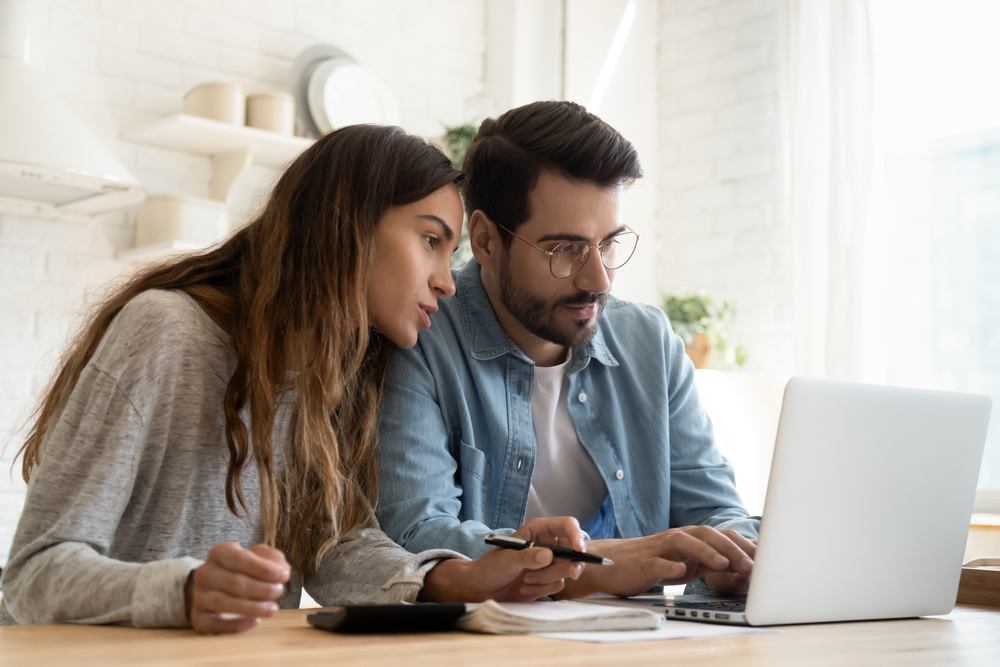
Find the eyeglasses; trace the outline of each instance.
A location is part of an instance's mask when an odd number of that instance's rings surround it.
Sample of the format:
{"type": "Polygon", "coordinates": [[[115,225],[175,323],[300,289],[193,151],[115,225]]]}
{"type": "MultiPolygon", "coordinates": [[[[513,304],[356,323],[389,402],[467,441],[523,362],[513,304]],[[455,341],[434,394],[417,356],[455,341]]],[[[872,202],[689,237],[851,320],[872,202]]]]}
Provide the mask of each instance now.
{"type": "Polygon", "coordinates": [[[550,272],[557,279],[569,278],[579,272],[585,265],[589,257],[591,248],[596,247],[599,252],[603,266],[608,270],[615,270],[627,263],[636,249],[639,235],[626,226],[626,230],[600,242],[595,246],[585,241],[575,241],[560,243],[550,251],[539,247],[498,223],[494,224],[548,256],[550,272]]]}

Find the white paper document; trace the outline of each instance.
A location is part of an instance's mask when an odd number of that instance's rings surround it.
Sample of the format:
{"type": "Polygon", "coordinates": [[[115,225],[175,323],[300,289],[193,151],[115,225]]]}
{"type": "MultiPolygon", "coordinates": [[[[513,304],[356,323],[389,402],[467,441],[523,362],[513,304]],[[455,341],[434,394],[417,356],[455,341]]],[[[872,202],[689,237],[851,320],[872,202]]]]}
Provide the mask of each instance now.
{"type": "Polygon", "coordinates": [[[548,638],[599,643],[614,643],[689,638],[702,638],[754,634],[777,634],[780,630],[754,628],[742,626],[717,625],[685,621],[667,620],[659,629],[622,632],[578,632],[556,633],[539,633],[531,635],[548,638]]]}

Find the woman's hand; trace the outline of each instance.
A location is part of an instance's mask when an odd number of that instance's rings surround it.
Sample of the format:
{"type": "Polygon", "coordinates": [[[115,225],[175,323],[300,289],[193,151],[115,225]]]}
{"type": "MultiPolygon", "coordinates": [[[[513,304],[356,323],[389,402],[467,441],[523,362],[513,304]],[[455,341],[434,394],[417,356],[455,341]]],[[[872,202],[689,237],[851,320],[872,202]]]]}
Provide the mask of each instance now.
{"type": "Polygon", "coordinates": [[[282,552],[262,544],[246,549],[233,542],[219,543],[210,550],[205,563],[191,572],[185,586],[185,602],[187,614],[192,626],[197,632],[211,634],[238,633],[256,626],[260,618],[271,617],[279,607],[274,601],[282,595],[290,574],[290,567],[282,552]]]}
{"type": "MultiPolygon", "coordinates": [[[[527,601],[554,594],[563,589],[565,578],[578,579],[584,570],[584,564],[563,559],[554,559],[551,550],[540,547],[521,550],[494,548],[475,561],[449,559],[441,561],[427,575],[418,599],[428,601],[475,602],[491,599],[502,601],[527,601]]],[[[584,535],[576,519],[571,517],[534,519],[514,533],[514,537],[585,551],[584,535]]]]}

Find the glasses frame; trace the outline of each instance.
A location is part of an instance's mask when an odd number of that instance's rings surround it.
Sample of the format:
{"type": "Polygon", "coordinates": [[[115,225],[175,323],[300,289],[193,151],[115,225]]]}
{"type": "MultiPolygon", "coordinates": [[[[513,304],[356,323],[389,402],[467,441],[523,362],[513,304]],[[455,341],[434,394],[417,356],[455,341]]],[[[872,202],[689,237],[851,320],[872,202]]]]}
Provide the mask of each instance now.
{"type": "Polygon", "coordinates": [[[546,250],[532,243],[499,223],[494,222],[495,225],[548,256],[550,273],[557,279],[567,279],[577,274],[585,267],[593,248],[597,248],[602,265],[607,270],[618,270],[629,261],[637,248],[640,235],[627,225],[623,225],[628,232],[634,234],[636,238],[636,243],[628,257],[616,267],[608,267],[604,262],[604,258],[601,248],[606,243],[627,232],[625,231],[619,232],[613,236],[597,244],[587,244],[586,255],[576,270],[565,276],[556,275],[552,265],[553,257],[561,246],[585,242],[581,241],[570,241],[559,243],[551,250],[546,250]]]}

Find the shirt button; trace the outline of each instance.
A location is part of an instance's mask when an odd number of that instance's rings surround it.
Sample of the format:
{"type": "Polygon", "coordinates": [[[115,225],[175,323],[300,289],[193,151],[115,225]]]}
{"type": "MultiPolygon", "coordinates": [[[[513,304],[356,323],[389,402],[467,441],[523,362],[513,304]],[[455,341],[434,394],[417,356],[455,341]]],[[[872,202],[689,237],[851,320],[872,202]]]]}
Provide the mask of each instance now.
{"type": "Polygon", "coordinates": [[[616,479],[620,480],[624,478],[624,474],[623,470],[617,470],[615,474],[616,479]]]}
{"type": "Polygon", "coordinates": [[[578,395],[578,401],[582,403],[586,402],[587,398],[587,397],[586,393],[582,392],[578,395]]]}

